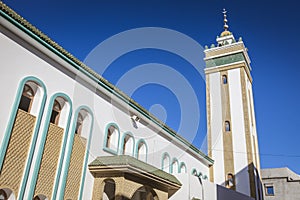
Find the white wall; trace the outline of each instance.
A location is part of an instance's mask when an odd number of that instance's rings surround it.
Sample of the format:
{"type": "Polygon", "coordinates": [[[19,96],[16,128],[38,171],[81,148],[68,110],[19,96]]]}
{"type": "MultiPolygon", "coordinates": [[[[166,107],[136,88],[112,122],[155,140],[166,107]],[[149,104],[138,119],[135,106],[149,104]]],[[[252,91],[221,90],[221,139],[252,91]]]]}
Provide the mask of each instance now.
{"type": "MultiPolygon", "coordinates": [[[[146,141],[148,148],[148,163],[155,166],[160,169],[162,156],[163,152],[168,152],[171,159],[176,158],[179,162],[184,162],[187,167],[187,174],[190,174],[192,169],[195,168],[209,177],[208,167],[207,164],[201,156],[191,152],[186,146],[179,142],[164,131],[151,129],[144,127],[140,124],[138,129],[133,127],[128,113],[121,110],[109,101],[109,102],[94,93],[96,90],[96,86],[91,86],[92,90],[88,89],[76,81],[80,79],[81,73],[72,78],[73,74],[69,71],[72,67],[64,61],[57,57],[40,45],[22,33],[16,32],[30,42],[29,46],[24,40],[21,40],[21,46],[2,34],[0,34],[0,57],[1,63],[0,84],[9,87],[2,99],[0,106],[0,138],[2,142],[5,129],[8,123],[8,117],[12,109],[12,105],[15,99],[17,89],[21,80],[28,76],[33,76],[39,79],[45,84],[47,91],[47,99],[44,112],[41,123],[40,132],[45,129],[45,117],[47,112],[51,112],[51,108],[49,108],[49,101],[50,97],[59,92],[67,95],[71,98],[73,106],[72,110],[74,114],[78,107],[83,105],[87,106],[93,111],[94,119],[93,133],[91,139],[91,146],[89,152],[88,163],[92,162],[97,156],[113,155],[103,150],[104,132],[106,125],[112,122],[116,123],[120,129],[120,139],[122,138],[122,134],[129,131],[135,136],[135,142],[142,138],[146,141]],[[48,54],[46,56],[39,51],[42,50],[48,54]],[[31,44],[41,49],[37,51],[31,44]],[[58,68],[66,70],[63,74],[58,68]],[[25,44],[28,49],[21,47],[25,44]],[[54,62],[50,57],[56,58],[54,62]],[[36,51],[37,55],[31,52],[36,51]]],[[[93,179],[88,170],[87,170],[84,188],[84,199],[91,199],[93,179]]],[[[127,111],[127,106],[124,102],[120,102],[120,107],[127,111]]],[[[102,96],[105,92],[104,89],[99,87],[98,89],[102,96]]],[[[37,142],[37,147],[40,145],[41,137],[40,133],[37,142]]],[[[35,160],[33,160],[30,172],[31,177],[35,160]]],[[[36,158],[38,148],[35,149],[34,159],[36,158]]],[[[83,136],[88,138],[88,134],[83,133],[83,136]]],[[[27,186],[27,190],[29,189],[30,177],[27,186]]],[[[113,95],[112,99],[117,99],[113,95]]],[[[70,135],[71,126],[68,133],[70,135]]],[[[72,117],[71,123],[74,122],[72,117]]],[[[152,125],[158,129],[159,127],[152,125]]],[[[130,111],[133,111],[130,107],[130,111]]]]}
{"type": "Polygon", "coordinates": [[[230,70],[228,72],[229,85],[230,105],[231,112],[233,144],[234,166],[235,171],[236,175],[236,190],[245,194],[250,194],[249,177],[247,170],[243,170],[248,166],[247,156],[246,143],[245,133],[244,116],[242,96],[240,69],[236,69],[230,70]]]}
{"type": "Polygon", "coordinates": [[[221,82],[220,74],[218,71],[217,73],[213,73],[209,74],[210,99],[211,113],[211,129],[212,153],[212,158],[213,158],[215,162],[213,167],[214,169],[214,182],[218,184],[222,184],[224,181],[225,176],[224,167],[224,155],[223,138],[222,125],[223,127],[222,114],[221,89],[220,80],[221,82]]]}

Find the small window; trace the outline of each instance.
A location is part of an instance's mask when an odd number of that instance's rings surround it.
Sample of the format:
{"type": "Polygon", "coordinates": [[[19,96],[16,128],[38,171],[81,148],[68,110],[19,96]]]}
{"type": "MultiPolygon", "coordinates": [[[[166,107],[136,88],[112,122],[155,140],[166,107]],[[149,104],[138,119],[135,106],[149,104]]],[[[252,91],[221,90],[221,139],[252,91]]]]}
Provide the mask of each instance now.
{"type": "Polygon", "coordinates": [[[227,132],[231,131],[230,122],[229,121],[225,121],[225,131],[227,132]]]}
{"type": "Polygon", "coordinates": [[[119,137],[119,130],[115,125],[111,125],[106,129],[106,133],[104,143],[104,149],[109,151],[111,153],[116,154],[118,153],[119,137]]]}
{"type": "Polygon", "coordinates": [[[196,169],[193,169],[192,171],[192,175],[197,176],[198,176],[198,173],[196,169]]]}
{"type": "Polygon", "coordinates": [[[268,196],[274,196],[274,189],[273,185],[265,185],[265,189],[267,197],[268,196]]]}
{"type": "Polygon", "coordinates": [[[186,173],[187,169],[186,170],[186,165],[183,163],[181,163],[180,168],[180,173],[186,173]]]}
{"type": "Polygon", "coordinates": [[[51,116],[50,121],[52,123],[58,125],[59,118],[61,109],[61,107],[60,103],[56,100],[55,99],[54,103],[51,116]]]}
{"type": "Polygon", "coordinates": [[[170,173],[170,157],[168,153],[164,153],[162,157],[162,170],[168,173],[170,173]]]}
{"type": "Polygon", "coordinates": [[[23,90],[22,95],[19,106],[20,109],[25,111],[28,112],[29,112],[31,107],[34,95],[33,89],[29,86],[30,85],[25,84],[23,90]]]}
{"type": "Polygon", "coordinates": [[[137,158],[138,159],[146,162],[147,156],[147,148],[145,143],[144,142],[140,142],[138,145],[137,158]]]}
{"type": "Polygon", "coordinates": [[[179,172],[178,160],[177,159],[173,159],[172,166],[172,173],[176,173],[175,174],[179,172]]]}
{"type": "Polygon", "coordinates": [[[134,146],[134,140],[132,136],[128,134],[127,134],[124,139],[123,142],[122,151],[123,155],[131,155],[133,154],[134,146]]]}
{"type": "Polygon", "coordinates": [[[81,133],[83,122],[84,119],[81,113],[79,113],[78,116],[76,125],[75,134],[79,134],[80,136],[81,133]]]}
{"type": "Polygon", "coordinates": [[[112,147],[111,146],[111,141],[112,143],[111,139],[112,141],[112,136],[115,131],[115,127],[114,126],[110,126],[108,129],[107,135],[106,146],[108,148],[112,147]]]}
{"type": "Polygon", "coordinates": [[[223,84],[227,84],[228,83],[227,78],[227,77],[228,76],[224,75],[223,74],[222,79],[223,84]]]}
{"type": "Polygon", "coordinates": [[[227,176],[226,185],[227,188],[231,189],[235,189],[235,183],[233,174],[229,173],[227,176]]]}

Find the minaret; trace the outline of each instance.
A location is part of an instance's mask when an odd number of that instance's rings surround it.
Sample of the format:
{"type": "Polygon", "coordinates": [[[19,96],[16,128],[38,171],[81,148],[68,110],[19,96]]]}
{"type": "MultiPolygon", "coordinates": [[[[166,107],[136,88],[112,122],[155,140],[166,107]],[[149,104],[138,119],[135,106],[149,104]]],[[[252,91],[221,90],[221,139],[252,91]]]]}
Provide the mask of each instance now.
{"type": "Polygon", "coordinates": [[[211,181],[237,191],[243,193],[256,199],[262,199],[261,181],[259,176],[260,172],[260,165],[253,100],[252,89],[252,82],[250,60],[245,46],[241,38],[237,41],[232,33],[228,29],[226,10],[224,8],[224,30],[216,40],[217,46],[211,44],[211,48],[206,47],[205,54],[206,69],[205,70],[206,75],[207,119],[208,141],[208,154],[215,162],[210,171],[210,175],[211,181]]]}

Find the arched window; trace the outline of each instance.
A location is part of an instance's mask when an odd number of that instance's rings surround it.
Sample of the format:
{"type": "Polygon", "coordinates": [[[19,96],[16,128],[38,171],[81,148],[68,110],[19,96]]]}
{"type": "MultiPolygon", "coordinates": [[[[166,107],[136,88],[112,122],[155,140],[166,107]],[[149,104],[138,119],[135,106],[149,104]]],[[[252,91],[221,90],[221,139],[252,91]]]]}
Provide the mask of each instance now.
{"type": "Polygon", "coordinates": [[[0,190],[0,200],[15,200],[16,198],[12,190],[8,188],[3,188],[1,189],[0,190]]]}
{"type": "Polygon", "coordinates": [[[110,200],[115,199],[115,194],[116,186],[114,180],[110,179],[108,179],[104,181],[104,186],[103,195],[102,199],[105,200],[110,200]]]}
{"type": "Polygon", "coordinates": [[[179,172],[179,167],[178,160],[175,158],[173,158],[172,163],[172,173],[176,174],[177,173],[179,172]]]}
{"type": "Polygon", "coordinates": [[[23,90],[21,98],[19,105],[19,107],[22,111],[23,110],[27,112],[31,112],[30,111],[32,105],[32,102],[34,97],[34,93],[33,89],[28,85],[30,84],[25,84],[23,90]]]}
{"type": "Polygon", "coordinates": [[[3,189],[0,189],[0,200],[7,200],[8,198],[8,197],[6,193],[3,189]]]}
{"type": "Polygon", "coordinates": [[[186,173],[187,171],[187,169],[185,163],[181,162],[180,167],[180,173],[186,173]]]}
{"type": "Polygon", "coordinates": [[[232,189],[234,190],[235,188],[235,184],[234,175],[230,173],[228,174],[227,175],[227,179],[225,183],[225,184],[227,188],[232,189]]]}
{"type": "Polygon", "coordinates": [[[106,133],[104,142],[104,150],[108,151],[109,152],[114,154],[118,154],[119,135],[119,130],[116,124],[110,124],[106,130],[106,133]]]}
{"type": "Polygon", "coordinates": [[[229,121],[225,121],[225,131],[227,132],[231,131],[230,122],[229,121]]]}
{"type": "Polygon", "coordinates": [[[147,162],[147,146],[144,140],[140,140],[138,143],[137,148],[137,159],[141,160],[142,161],[147,162]]]}
{"type": "Polygon", "coordinates": [[[224,75],[223,74],[222,79],[223,84],[227,84],[228,82],[227,77],[228,76],[224,75]]]}
{"type": "Polygon", "coordinates": [[[193,169],[192,171],[192,175],[197,176],[198,176],[198,173],[196,169],[193,169]]]}
{"type": "Polygon", "coordinates": [[[128,155],[132,156],[133,155],[134,147],[134,138],[128,133],[126,134],[125,135],[125,136],[123,140],[122,147],[122,154],[124,155],[128,155]]]}
{"type": "Polygon", "coordinates": [[[168,173],[170,173],[170,157],[168,153],[164,153],[162,157],[162,170],[168,173]]]}
{"type": "Polygon", "coordinates": [[[58,125],[58,121],[59,121],[60,114],[62,107],[60,103],[59,104],[58,100],[55,100],[54,103],[52,110],[50,121],[52,123],[58,125]]]}
{"type": "Polygon", "coordinates": [[[36,195],[33,200],[48,200],[48,198],[44,195],[39,194],[41,195],[36,195]]]}
{"type": "Polygon", "coordinates": [[[81,135],[81,134],[83,123],[84,118],[82,114],[80,113],[78,113],[77,121],[76,125],[75,134],[81,135]]]}

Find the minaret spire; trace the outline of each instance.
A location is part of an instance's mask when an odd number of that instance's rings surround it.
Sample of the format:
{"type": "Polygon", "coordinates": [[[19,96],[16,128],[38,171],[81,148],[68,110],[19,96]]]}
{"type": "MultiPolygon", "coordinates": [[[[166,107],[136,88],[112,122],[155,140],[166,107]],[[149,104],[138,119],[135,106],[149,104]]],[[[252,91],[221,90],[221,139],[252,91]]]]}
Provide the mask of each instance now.
{"type": "Polygon", "coordinates": [[[227,12],[225,8],[224,7],[222,14],[223,12],[224,20],[224,30],[221,34],[219,38],[217,38],[218,46],[222,46],[233,43],[233,41],[235,41],[233,34],[228,30],[229,27],[227,23],[228,23],[227,16],[227,12]]]}
{"type": "Polygon", "coordinates": [[[227,24],[228,21],[226,17],[227,17],[226,13],[228,12],[224,9],[226,8],[223,9],[224,21],[224,31],[228,31],[229,26],[227,24]]]}

